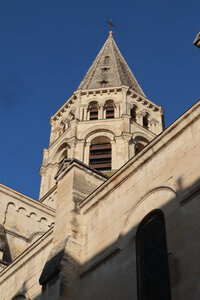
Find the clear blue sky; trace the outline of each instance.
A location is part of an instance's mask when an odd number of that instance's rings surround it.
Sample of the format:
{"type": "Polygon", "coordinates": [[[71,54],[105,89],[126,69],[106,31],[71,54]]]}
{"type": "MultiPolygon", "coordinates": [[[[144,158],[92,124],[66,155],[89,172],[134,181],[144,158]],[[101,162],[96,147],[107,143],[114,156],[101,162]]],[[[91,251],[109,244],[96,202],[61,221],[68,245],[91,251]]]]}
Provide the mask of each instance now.
{"type": "Polygon", "coordinates": [[[200,9],[200,0],[123,0],[79,1],[55,0],[0,0],[1,37],[0,76],[1,87],[0,102],[0,181],[9,186],[38,200],[40,183],[39,168],[42,162],[42,149],[48,147],[50,130],[49,119],[76,89],[108,36],[109,28],[105,21],[112,18],[117,27],[114,31],[114,38],[119,48],[142,88],[149,99],[164,107],[167,126],[200,98],[200,50],[193,45],[193,41],[200,29],[199,15],[200,9]]]}

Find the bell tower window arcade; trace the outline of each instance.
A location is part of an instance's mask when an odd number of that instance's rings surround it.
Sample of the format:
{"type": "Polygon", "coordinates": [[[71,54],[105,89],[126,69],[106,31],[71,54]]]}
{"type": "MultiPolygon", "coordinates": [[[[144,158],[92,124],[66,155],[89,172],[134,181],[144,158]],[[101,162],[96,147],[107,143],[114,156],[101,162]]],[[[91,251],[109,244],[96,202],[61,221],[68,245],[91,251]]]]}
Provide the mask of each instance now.
{"type": "Polygon", "coordinates": [[[107,102],[106,100],[105,107],[105,115],[106,119],[109,119],[114,118],[114,109],[115,111],[114,107],[114,103],[113,100],[108,100],[107,102]]]}
{"type": "Polygon", "coordinates": [[[111,170],[112,153],[112,149],[110,141],[107,137],[102,137],[102,136],[94,139],[90,147],[89,164],[90,167],[100,171],[104,171],[111,170]]]}
{"type": "Polygon", "coordinates": [[[89,119],[92,120],[98,120],[98,105],[96,101],[92,102],[89,106],[89,119]]]}

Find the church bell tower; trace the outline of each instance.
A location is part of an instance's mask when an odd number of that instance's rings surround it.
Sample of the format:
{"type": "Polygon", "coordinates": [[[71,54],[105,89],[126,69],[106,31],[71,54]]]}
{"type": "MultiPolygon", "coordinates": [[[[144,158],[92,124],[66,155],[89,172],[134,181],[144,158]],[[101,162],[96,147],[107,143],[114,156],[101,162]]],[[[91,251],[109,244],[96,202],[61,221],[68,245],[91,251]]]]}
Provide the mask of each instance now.
{"type": "Polygon", "coordinates": [[[49,147],[43,150],[43,163],[40,169],[41,180],[40,199],[53,188],[56,182],[54,177],[58,171],[60,164],[64,158],[74,159],[75,158],[92,168],[109,176],[111,175],[132,157],[136,155],[157,135],[163,131],[163,111],[162,107],[157,105],[147,98],[141,88],[120,52],[114,40],[112,29],[105,43],[77,89],[73,94],[54,115],[50,118],[51,130],[49,147]]]}

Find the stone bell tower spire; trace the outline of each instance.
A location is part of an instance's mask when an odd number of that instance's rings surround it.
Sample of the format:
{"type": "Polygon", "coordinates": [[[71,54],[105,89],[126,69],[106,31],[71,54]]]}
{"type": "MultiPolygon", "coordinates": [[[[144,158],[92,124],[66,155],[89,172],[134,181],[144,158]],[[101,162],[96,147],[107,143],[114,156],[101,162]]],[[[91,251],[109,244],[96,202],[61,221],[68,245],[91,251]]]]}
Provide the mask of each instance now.
{"type": "Polygon", "coordinates": [[[49,147],[43,151],[44,158],[40,173],[42,177],[41,186],[40,197],[46,197],[44,196],[55,184],[55,176],[64,158],[72,159],[76,159],[98,172],[100,171],[109,176],[140,151],[158,134],[163,130],[163,109],[154,103],[146,97],[143,91],[119,50],[114,40],[112,30],[110,30],[109,35],[102,48],[83,79],[78,88],[66,102],[51,118],[51,134],[49,147]]]}
{"type": "Polygon", "coordinates": [[[135,77],[131,71],[122,55],[119,50],[114,40],[112,30],[110,30],[108,38],[85,76],[77,89],[87,89],[107,87],[111,87],[122,86],[122,85],[127,86],[131,88],[143,96],[145,96],[142,90],[135,77]]]}

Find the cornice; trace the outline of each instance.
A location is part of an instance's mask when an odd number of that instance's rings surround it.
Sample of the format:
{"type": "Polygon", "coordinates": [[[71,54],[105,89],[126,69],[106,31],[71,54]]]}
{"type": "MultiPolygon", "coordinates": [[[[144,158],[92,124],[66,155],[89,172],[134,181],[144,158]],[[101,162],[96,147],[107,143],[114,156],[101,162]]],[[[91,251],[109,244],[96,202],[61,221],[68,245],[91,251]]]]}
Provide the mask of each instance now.
{"type": "Polygon", "coordinates": [[[146,107],[151,110],[154,111],[161,112],[159,113],[164,114],[164,109],[160,106],[154,103],[154,102],[143,96],[131,89],[130,90],[129,88],[128,93],[136,102],[140,102],[145,107],[146,107]]]}

